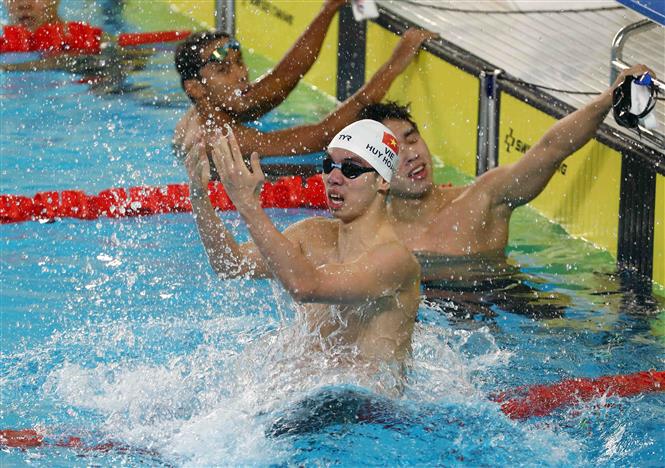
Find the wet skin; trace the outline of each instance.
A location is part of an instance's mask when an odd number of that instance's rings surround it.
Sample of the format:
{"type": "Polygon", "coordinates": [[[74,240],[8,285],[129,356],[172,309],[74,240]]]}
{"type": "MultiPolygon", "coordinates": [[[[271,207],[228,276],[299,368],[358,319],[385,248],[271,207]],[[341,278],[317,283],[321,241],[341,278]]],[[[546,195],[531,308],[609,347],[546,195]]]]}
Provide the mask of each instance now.
{"type": "Polygon", "coordinates": [[[10,20],[10,24],[19,25],[23,26],[33,32],[40,26],[45,23],[49,23],[62,22],[57,13],[59,0],[5,0],[5,4],[10,20]]]}
{"type": "MultiPolygon", "coordinates": [[[[447,278],[451,279],[464,274],[464,267],[460,268],[458,259],[454,269],[447,268],[444,259],[448,257],[456,258],[486,253],[489,258],[496,258],[507,243],[510,211],[505,205],[493,206],[491,197],[482,187],[482,182],[462,187],[443,187],[434,185],[432,157],[425,141],[412,124],[406,121],[390,119],[383,122],[397,137],[399,145],[400,164],[391,184],[391,197],[389,201],[389,210],[398,236],[419,258],[432,257],[433,261],[428,262],[422,261],[424,280],[447,278]]],[[[499,261],[506,260],[500,253],[499,261]]]]}

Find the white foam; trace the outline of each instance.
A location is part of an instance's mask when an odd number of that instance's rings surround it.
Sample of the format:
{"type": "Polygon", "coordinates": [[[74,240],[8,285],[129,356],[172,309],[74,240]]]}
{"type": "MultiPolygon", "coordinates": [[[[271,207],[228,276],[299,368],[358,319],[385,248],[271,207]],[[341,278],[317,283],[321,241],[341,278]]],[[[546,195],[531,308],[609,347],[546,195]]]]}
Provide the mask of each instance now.
{"type": "MultiPolygon", "coordinates": [[[[276,323],[260,318],[218,316],[213,319],[198,322],[196,326],[207,338],[189,354],[174,356],[165,363],[151,363],[144,357],[86,367],[68,362],[50,373],[44,388],[48,394],[72,406],[97,412],[105,421],[100,429],[110,438],[134,446],[153,449],[174,463],[195,466],[220,464],[269,464],[287,460],[290,452],[287,439],[265,437],[266,426],[278,414],[322,387],[351,385],[394,398],[395,378],[390,369],[368,369],[339,365],[339,355],[312,351],[313,336],[307,334],[296,319],[288,326],[268,331],[276,323]]],[[[446,402],[479,408],[481,412],[500,413],[475,384],[478,374],[506,364],[510,356],[498,349],[488,328],[453,331],[443,327],[419,323],[414,327],[413,358],[402,398],[417,402],[446,402]]],[[[110,323],[90,333],[79,331],[68,338],[98,344],[98,348],[116,349],[141,340],[125,325],[110,323]]],[[[160,323],[154,319],[143,324],[145,329],[184,325],[160,323]]],[[[60,344],[68,339],[59,337],[60,344]]]]}

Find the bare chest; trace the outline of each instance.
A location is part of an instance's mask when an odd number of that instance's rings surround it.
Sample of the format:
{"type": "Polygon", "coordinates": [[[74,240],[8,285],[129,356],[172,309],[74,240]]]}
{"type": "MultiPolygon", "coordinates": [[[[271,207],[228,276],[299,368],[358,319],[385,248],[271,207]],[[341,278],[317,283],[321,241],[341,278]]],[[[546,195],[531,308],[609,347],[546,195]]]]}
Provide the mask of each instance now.
{"type": "Polygon", "coordinates": [[[489,250],[503,248],[507,242],[508,228],[508,218],[499,213],[494,213],[488,205],[481,200],[470,200],[460,199],[450,203],[438,210],[423,216],[416,220],[408,223],[398,222],[395,228],[398,234],[408,248],[415,252],[430,252],[448,255],[467,255],[489,250]]]}

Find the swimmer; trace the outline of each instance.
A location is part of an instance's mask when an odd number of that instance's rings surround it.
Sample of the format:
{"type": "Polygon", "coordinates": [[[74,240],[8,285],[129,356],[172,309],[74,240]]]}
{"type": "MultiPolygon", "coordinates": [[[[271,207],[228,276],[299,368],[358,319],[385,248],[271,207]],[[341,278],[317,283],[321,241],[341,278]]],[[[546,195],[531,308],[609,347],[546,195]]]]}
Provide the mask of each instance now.
{"type": "Polygon", "coordinates": [[[240,45],[236,40],[222,33],[207,32],[193,35],[177,48],[175,60],[183,88],[194,105],[177,125],[174,136],[174,147],[179,155],[185,156],[196,139],[197,131],[201,126],[208,131],[222,128],[226,124],[231,126],[243,155],[247,156],[256,150],[262,157],[272,156],[304,154],[322,151],[332,135],[355,120],[358,112],[366,105],[380,101],[394,80],[412,61],[424,41],[436,37],[434,33],[417,29],[407,31],[389,59],[361,89],[318,123],[265,133],[241,124],[261,116],[281,103],[310,68],[317,56],[332,16],[342,3],[329,1],[324,4],[323,10],[283,59],[274,69],[254,82],[249,82],[247,68],[243,61],[240,45]]]}
{"type": "MultiPolygon", "coordinates": [[[[142,50],[131,50],[118,47],[104,47],[101,54],[77,53],[71,54],[67,53],[51,54],[40,59],[17,63],[6,63],[0,64],[0,70],[10,72],[42,71],[51,70],[63,70],[71,73],[84,74],[93,91],[100,93],[110,93],[124,91],[123,84],[128,72],[145,68],[148,58],[152,55],[152,51],[142,50]]],[[[66,30],[71,25],[58,15],[60,0],[4,0],[9,17],[10,25],[22,27],[33,33],[43,26],[48,25],[58,25],[66,30]]],[[[113,44],[113,39],[108,34],[102,33],[100,41],[107,44],[113,44]]],[[[93,34],[93,28],[87,25],[81,25],[88,33],[93,34]]]]}
{"type": "Polygon", "coordinates": [[[400,163],[391,184],[388,212],[398,236],[421,261],[424,281],[458,280],[469,276],[478,281],[503,270],[509,231],[509,222],[514,209],[531,201],[543,191],[561,163],[593,137],[612,105],[612,91],[629,75],[641,75],[648,71],[655,76],[645,65],[636,65],[622,72],[612,86],[586,105],[557,122],[518,162],[488,170],[468,186],[450,187],[434,186],[432,156],[407,108],[394,103],[370,105],[359,114],[359,118],[376,120],[387,126],[397,137],[400,147],[400,163]],[[479,265],[476,272],[451,267],[451,262],[463,267],[462,257],[475,259],[474,265],[479,265]]]}
{"type": "Polygon", "coordinates": [[[197,227],[212,267],[223,278],[276,278],[300,305],[298,315],[312,338],[311,350],[326,353],[340,366],[361,366],[371,372],[386,364],[401,377],[404,362],[410,353],[412,334],[419,301],[420,268],[417,261],[398,239],[387,217],[386,199],[397,158],[396,140],[387,128],[378,122],[366,120],[346,126],[330,142],[323,164],[324,180],[329,208],[333,218],[314,217],[298,222],[280,233],[260,206],[259,193],[264,180],[258,154],[252,153],[250,169],[244,162],[239,145],[232,132],[226,138],[218,133],[200,138],[190,150],[185,161],[190,179],[190,195],[197,227]],[[214,161],[227,193],[249,229],[253,242],[238,244],[216,214],[207,194],[210,168],[205,146],[212,143],[214,161]]]}
{"type": "Polygon", "coordinates": [[[58,11],[60,0],[6,0],[4,1],[11,24],[25,27],[29,31],[33,32],[45,23],[57,23],[64,24],[64,20],[59,16],[58,11]]]}

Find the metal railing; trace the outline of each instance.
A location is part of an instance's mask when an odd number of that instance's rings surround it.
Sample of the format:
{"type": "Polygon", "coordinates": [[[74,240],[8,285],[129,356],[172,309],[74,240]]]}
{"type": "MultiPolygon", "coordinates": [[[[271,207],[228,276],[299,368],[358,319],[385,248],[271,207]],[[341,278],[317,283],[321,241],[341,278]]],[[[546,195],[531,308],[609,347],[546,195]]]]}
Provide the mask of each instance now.
{"type": "MultiPolygon", "coordinates": [[[[621,71],[630,68],[631,64],[627,63],[623,58],[623,49],[628,39],[632,36],[660,26],[648,19],[644,19],[626,26],[619,30],[613,39],[611,51],[610,70],[610,85],[614,82],[621,71]]],[[[659,132],[639,126],[639,134],[662,148],[665,148],[665,135],[659,132]]],[[[665,92],[665,82],[658,79],[653,79],[654,83],[661,94],[665,92]]]]}

